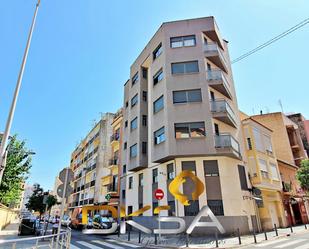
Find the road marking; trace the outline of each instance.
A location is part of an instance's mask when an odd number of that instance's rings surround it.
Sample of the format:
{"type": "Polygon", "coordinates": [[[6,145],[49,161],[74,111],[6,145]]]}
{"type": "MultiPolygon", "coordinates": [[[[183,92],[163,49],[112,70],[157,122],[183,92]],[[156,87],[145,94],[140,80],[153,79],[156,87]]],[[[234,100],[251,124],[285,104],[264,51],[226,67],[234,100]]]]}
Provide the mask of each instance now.
{"type": "Polygon", "coordinates": [[[300,243],[304,241],[306,241],[306,239],[296,239],[298,240],[294,240],[290,242],[286,243],[282,245],[275,246],[274,248],[283,248],[296,244],[300,243]]]}
{"type": "Polygon", "coordinates": [[[281,238],[283,239],[278,240],[280,239],[276,240],[267,242],[260,244],[255,245],[255,247],[264,247],[278,243],[288,240],[285,238],[281,238]]]}
{"type": "Polygon", "coordinates": [[[306,245],[302,245],[295,248],[293,249],[309,249],[309,244],[304,244],[306,245]]]}
{"type": "MultiPolygon", "coordinates": [[[[94,249],[101,249],[103,248],[89,243],[85,241],[75,241],[78,243],[89,248],[94,249]]],[[[105,247],[106,246],[109,248],[114,248],[114,245],[106,243],[105,247]]]]}
{"type": "MultiPolygon", "coordinates": [[[[106,246],[116,249],[124,249],[124,247],[118,246],[114,244],[110,244],[101,240],[96,240],[92,241],[92,242],[100,244],[104,246],[106,246]]],[[[114,240],[113,242],[115,242],[114,240]]]]}
{"type": "Polygon", "coordinates": [[[140,248],[140,246],[132,244],[131,244],[124,242],[119,241],[110,239],[108,239],[105,241],[114,242],[118,244],[133,248],[140,248]]]}
{"type": "Polygon", "coordinates": [[[70,249],[80,249],[80,248],[71,243],[70,245],[70,249]]]}

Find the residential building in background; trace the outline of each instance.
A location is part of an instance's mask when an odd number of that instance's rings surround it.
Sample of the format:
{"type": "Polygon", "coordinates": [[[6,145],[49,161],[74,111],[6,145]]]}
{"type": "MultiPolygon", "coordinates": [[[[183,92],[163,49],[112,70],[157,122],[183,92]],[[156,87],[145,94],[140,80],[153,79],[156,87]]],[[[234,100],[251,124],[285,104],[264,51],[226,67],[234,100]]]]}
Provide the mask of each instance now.
{"type": "Polygon", "coordinates": [[[305,197],[306,195],[300,186],[296,178],[296,173],[300,165],[301,161],[307,158],[306,152],[305,152],[298,126],[281,112],[274,113],[271,113],[251,116],[253,119],[270,128],[273,132],[273,142],[275,155],[276,155],[282,182],[282,187],[283,191],[282,196],[286,217],[288,225],[303,224],[308,223],[308,201],[305,197]]]}
{"type": "Polygon", "coordinates": [[[291,114],[286,116],[299,126],[298,127],[303,144],[306,151],[307,155],[309,155],[309,120],[306,120],[304,116],[300,113],[295,113],[297,114],[291,114]]]}
{"type": "Polygon", "coordinates": [[[31,212],[27,209],[26,204],[28,203],[29,199],[33,193],[34,187],[33,185],[25,184],[24,183],[23,189],[24,189],[21,197],[20,208],[20,212],[21,216],[30,216],[31,214],[31,212]]]}
{"type": "Polygon", "coordinates": [[[101,192],[102,190],[102,195],[106,194],[110,196],[110,199],[107,200],[109,205],[113,206],[117,206],[119,202],[120,188],[120,183],[119,179],[120,173],[120,167],[121,149],[120,151],[122,140],[122,109],[120,109],[115,115],[111,125],[112,127],[112,134],[110,137],[111,156],[108,162],[108,167],[110,171],[108,175],[102,177],[102,181],[101,183],[102,187],[101,192]]]}
{"type": "MultiPolygon", "coordinates": [[[[199,212],[201,207],[207,204],[223,225],[228,232],[233,232],[237,226],[243,231],[248,231],[258,224],[252,202],[252,197],[249,191],[248,173],[243,158],[245,153],[243,143],[241,122],[239,117],[237,102],[228,49],[228,42],[222,38],[218,28],[213,17],[200,18],[163,23],[130,68],[130,78],[124,86],[123,133],[123,143],[121,155],[121,167],[127,171],[125,195],[126,203],[126,213],[131,213],[149,204],[152,208],[139,217],[132,218],[148,224],[155,222],[152,217],[154,209],[159,205],[170,205],[170,210],[162,212],[162,215],[174,215],[183,217],[189,221],[199,212]],[[168,192],[168,186],[175,176],[185,170],[191,171],[200,178],[205,186],[205,192],[195,201],[190,197],[191,206],[184,206],[175,201],[174,197],[168,192]],[[166,196],[159,204],[152,194],[156,188],[162,189],[166,196]]],[[[194,187],[193,182],[188,179],[179,189],[189,197],[194,187]]],[[[196,232],[202,231],[196,228],[196,232]]]]}
{"type": "Polygon", "coordinates": [[[86,205],[92,205],[108,202],[105,198],[107,192],[102,194],[101,181],[102,178],[110,174],[109,164],[109,160],[111,157],[111,149],[110,138],[113,132],[111,124],[112,124],[114,117],[114,113],[107,113],[101,116],[100,121],[96,123],[90,132],[86,136],[72,153],[71,158],[70,166],[74,173],[74,179],[71,185],[73,189],[73,193],[69,198],[69,208],[72,212],[76,209],[86,205]]]}
{"type": "MultiPolygon", "coordinates": [[[[56,196],[58,204],[52,206],[50,214],[53,216],[60,215],[61,207],[62,198],[57,195],[57,190],[60,185],[63,184],[61,180],[60,182],[59,176],[56,176],[55,179],[54,185],[53,189],[50,194],[56,196]]],[[[67,201],[65,207],[65,211],[67,211],[68,205],[67,201]]]]}
{"type": "Polygon", "coordinates": [[[254,204],[257,208],[258,223],[264,231],[269,230],[274,228],[274,223],[278,227],[285,227],[287,224],[281,196],[282,188],[281,178],[279,170],[276,156],[272,140],[273,134],[272,130],[241,112],[242,123],[244,138],[246,161],[248,166],[250,182],[255,189],[259,191],[255,197],[258,198],[254,204]]]}

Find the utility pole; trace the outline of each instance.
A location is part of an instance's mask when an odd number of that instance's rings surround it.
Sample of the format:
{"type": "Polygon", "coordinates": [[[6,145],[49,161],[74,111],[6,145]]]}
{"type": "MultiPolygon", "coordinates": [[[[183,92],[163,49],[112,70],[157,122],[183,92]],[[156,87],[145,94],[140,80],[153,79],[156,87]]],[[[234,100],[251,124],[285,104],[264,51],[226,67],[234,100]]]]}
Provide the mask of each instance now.
{"type": "Polygon", "coordinates": [[[32,21],[31,27],[29,33],[27,42],[23,58],[18,78],[13,98],[10,109],[4,133],[2,137],[0,148],[0,185],[1,183],[6,164],[5,162],[6,160],[6,149],[9,135],[14,115],[16,104],[18,97],[20,89],[24,71],[27,59],[30,46],[33,32],[36,21],[37,14],[40,3],[40,0],[38,0],[32,21]]]}

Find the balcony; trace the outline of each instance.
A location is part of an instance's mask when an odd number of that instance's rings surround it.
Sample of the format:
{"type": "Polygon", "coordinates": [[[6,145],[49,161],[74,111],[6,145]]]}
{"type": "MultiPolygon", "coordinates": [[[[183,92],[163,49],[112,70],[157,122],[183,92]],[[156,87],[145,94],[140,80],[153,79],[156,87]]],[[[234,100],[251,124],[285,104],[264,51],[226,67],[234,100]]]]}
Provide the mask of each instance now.
{"type": "Polygon", "coordinates": [[[204,52],[207,59],[213,63],[222,70],[226,73],[228,72],[228,64],[223,53],[221,49],[218,45],[217,43],[206,43],[208,44],[204,44],[204,52]]]}
{"type": "Polygon", "coordinates": [[[232,99],[232,95],[230,91],[230,87],[227,79],[224,74],[222,70],[208,70],[207,73],[207,77],[208,85],[224,95],[225,96],[230,99],[232,99]]]}
{"type": "Polygon", "coordinates": [[[109,166],[113,166],[118,165],[119,161],[118,157],[114,157],[114,158],[109,159],[109,166]]]}
{"type": "Polygon", "coordinates": [[[120,140],[120,134],[118,133],[114,133],[112,136],[111,134],[110,141],[112,143],[120,140]]]}
{"type": "Polygon", "coordinates": [[[108,184],[110,185],[107,185],[107,193],[112,194],[116,194],[117,192],[117,187],[112,184],[108,184]]]}
{"type": "Polygon", "coordinates": [[[234,112],[230,106],[227,101],[223,100],[215,100],[210,102],[210,107],[213,117],[214,118],[229,125],[234,127],[235,129],[237,126],[236,121],[236,117],[234,112]]]}
{"type": "Polygon", "coordinates": [[[215,135],[215,147],[218,153],[222,153],[222,154],[227,156],[231,156],[238,159],[241,158],[240,149],[240,147],[238,141],[231,135],[227,133],[225,134],[223,134],[215,135]]]}

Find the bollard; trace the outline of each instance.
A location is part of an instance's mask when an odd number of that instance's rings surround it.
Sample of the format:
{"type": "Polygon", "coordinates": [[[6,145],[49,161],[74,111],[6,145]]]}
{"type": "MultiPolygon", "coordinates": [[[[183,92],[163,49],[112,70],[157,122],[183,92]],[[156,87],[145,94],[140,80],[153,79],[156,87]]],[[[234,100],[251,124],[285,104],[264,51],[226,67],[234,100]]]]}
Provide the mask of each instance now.
{"type": "Polygon", "coordinates": [[[265,229],[264,232],[265,240],[268,240],[267,235],[267,233],[265,229]]]}
{"type": "Polygon", "coordinates": [[[186,233],[186,247],[189,247],[189,234],[186,233]]]}
{"type": "Polygon", "coordinates": [[[237,228],[237,232],[238,236],[239,245],[241,245],[241,239],[240,234],[240,230],[241,229],[237,228]]]}
{"type": "Polygon", "coordinates": [[[215,234],[216,244],[216,248],[218,248],[219,247],[218,242],[218,233],[216,229],[215,234]]]}
{"type": "Polygon", "coordinates": [[[253,226],[253,231],[254,243],[256,244],[257,243],[255,231],[255,228],[253,226]]]}
{"type": "Polygon", "coordinates": [[[128,229],[129,227],[128,232],[128,241],[130,241],[130,239],[131,227],[129,225],[128,229]]]}
{"type": "Polygon", "coordinates": [[[156,246],[157,244],[157,234],[154,234],[155,238],[155,242],[154,240],[156,246]]]}
{"type": "Polygon", "coordinates": [[[307,229],[307,225],[305,223],[305,229],[307,229]]]}
{"type": "Polygon", "coordinates": [[[293,232],[293,228],[291,224],[290,229],[292,234],[293,232]]]}
{"type": "Polygon", "coordinates": [[[276,224],[274,224],[274,227],[275,231],[277,237],[278,235],[278,233],[276,224]]]}
{"type": "Polygon", "coordinates": [[[118,228],[118,237],[120,237],[120,225],[118,228]]]}
{"type": "Polygon", "coordinates": [[[138,239],[138,243],[141,243],[141,231],[139,229],[138,239]]]}

